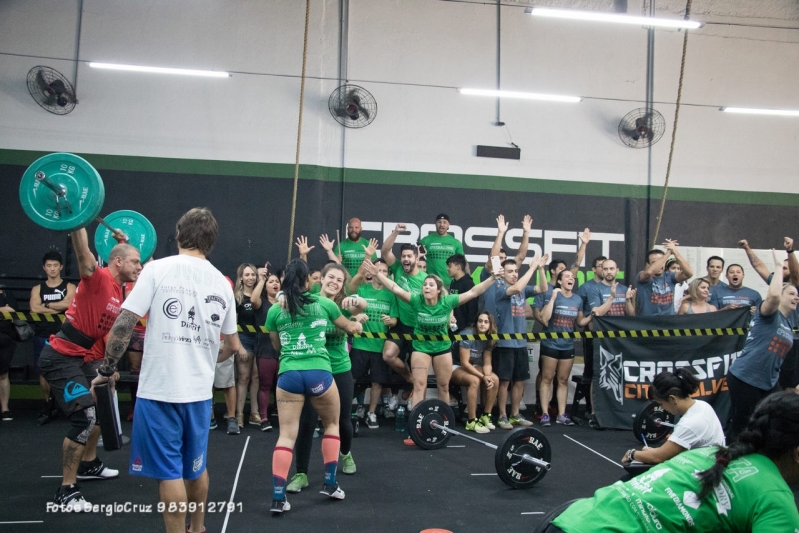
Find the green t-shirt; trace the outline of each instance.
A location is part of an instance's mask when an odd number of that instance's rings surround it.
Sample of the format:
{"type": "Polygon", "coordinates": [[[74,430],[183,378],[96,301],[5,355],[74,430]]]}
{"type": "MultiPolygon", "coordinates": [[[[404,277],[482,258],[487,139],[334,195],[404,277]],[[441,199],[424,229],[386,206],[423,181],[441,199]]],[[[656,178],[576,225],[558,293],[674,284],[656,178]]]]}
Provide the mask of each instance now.
{"type": "MultiPolygon", "coordinates": [[[[328,352],[333,375],[340,374],[351,370],[351,362],[347,348],[347,334],[335,326],[332,322],[328,322],[325,334],[326,338],[325,347],[328,352]]],[[[353,315],[347,310],[342,310],[342,315],[349,319],[353,315]]],[[[321,295],[321,299],[328,299],[321,295]]]]}
{"type": "MultiPolygon", "coordinates": [[[[390,273],[393,274],[394,282],[408,293],[421,292],[427,273],[420,271],[416,276],[408,276],[399,261],[395,261],[389,268],[390,273]]],[[[412,306],[398,298],[397,300],[399,313],[399,319],[401,323],[409,327],[414,327],[416,324],[416,313],[412,306]]]]}
{"type": "MultiPolygon", "coordinates": [[[[369,246],[369,241],[364,238],[360,238],[359,240],[354,242],[347,237],[340,244],[335,246],[334,253],[341,257],[342,264],[349,273],[351,277],[355,276],[365,256],[364,246],[369,246]]],[[[377,260],[377,255],[373,254],[371,260],[377,260]]]]}
{"type": "Polygon", "coordinates": [[[265,326],[269,332],[278,332],[280,339],[281,347],[279,374],[291,370],[323,370],[332,371],[329,355],[325,347],[328,322],[332,322],[341,316],[341,312],[334,302],[328,299],[310,295],[312,299],[311,303],[305,306],[305,315],[296,315],[293,320],[288,310],[281,309],[279,305],[272,305],[268,310],[265,326]]]}
{"type": "Polygon", "coordinates": [[[427,269],[427,273],[438,275],[443,281],[445,286],[448,288],[452,280],[447,274],[447,269],[446,260],[453,255],[464,253],[462,243],[450,234],[440,236],[436,233],[431,233],[422,238],[420,242],[426,247],[427,269]]]}
{"type": "Polygon", "coordinates": [[[317,283],[313,283],[311,287],[310,292],[311,294],[316,295],[320,294],[321,290],[321,284],[317,283]]]}
{"type": "Polygon", "coordinates": [[[722,483],[701,502],[697,498],[700,488],[695,472],[705,470],[714,464],[715,447],[686,451],[627,482],[620,481],[596,491],[594,497],[577,501],[553,521],[554,525],[569,533],[599,532],[624,533],[659,531],[673,533],[694,531],[713,532],[740,532],[763,533],[799,531],[799,517],[793,495],[774,463],[763,455],[755,454],[745,456],[731,462],[724,472],[722,483]]]}
{"type": "MultiPolygon", "coordinates": [[[[459,295],[449,295],[439,298],[438,302],[432,306],[426,305],[422,292],[413,292],[410,303],[416,314],[416,324],[414,328],[414,334],[447,336],[449,332],[448,328],[452,309],[458,306],[459,295]]],[[[427,340],[423,341],[415,340],[411,342],[414,350],[429,354],[435,354],[448,350],[451,346],[451,340],[437,341],[427,340]]]]}
{"type": "MultiPolygon", "coordinates": [[[[398,317],[398,311],[397,298],[387,288],[376,289],[369,283],[358,286],[357,295],[365,299],[368,304],[364,312],[368,315],[369,320],[363,324],[363,331],[374,333],[386,333],[388,329],[381,320],[382,315],[387,315],[391,317],[398,317]]],[[[362,337],[354,337],[353,342],[353,348],[366,351],[381,353],[383,348],[384,339],[370,339],[362,337]]]]}

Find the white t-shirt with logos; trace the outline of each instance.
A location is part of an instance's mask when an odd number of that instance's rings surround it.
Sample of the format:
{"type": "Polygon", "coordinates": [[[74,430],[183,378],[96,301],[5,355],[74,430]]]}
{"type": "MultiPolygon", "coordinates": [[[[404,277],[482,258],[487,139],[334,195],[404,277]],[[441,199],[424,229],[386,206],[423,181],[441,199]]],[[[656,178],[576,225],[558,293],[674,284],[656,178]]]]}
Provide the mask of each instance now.
{"type": "Polygon", "coordinates": [[[711,446],[725,446],[725,438],[721,424],[712,406],[698,399],[686,412],[675,426],[671,435],[668,440],[688,450],[711,446]]]}
{"type": "Polygon", "coordinates": [[[151,262],[144,267],[134,288],[121,307],[140,316],[148,315],[138,393],[140,398],[173,403],[187,403],[211,399],[215,367],[220,343],[220,334],[232,334],[237,331],[234,296],[229,282],[209,261],[188,255],[177,255],[151,262]]]}

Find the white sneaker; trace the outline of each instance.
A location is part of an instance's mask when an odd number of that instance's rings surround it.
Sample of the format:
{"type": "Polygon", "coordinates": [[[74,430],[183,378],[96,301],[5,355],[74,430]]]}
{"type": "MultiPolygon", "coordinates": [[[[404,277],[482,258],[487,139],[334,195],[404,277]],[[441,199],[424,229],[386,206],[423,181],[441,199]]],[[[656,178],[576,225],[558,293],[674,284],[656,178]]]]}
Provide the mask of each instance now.
{"type": "Polygon", "coordinates": [[[388,402],[388,406],[389,410],[394,411],[396,410],[399,404],[399,401],[397,396],[396,395],[392,395],[389,400],[388,402]]]}
{"type": "Polygon", "coordinates": [[[60,487],[54,499],[54,503],[59,506],[59,510],[67,512],[91,512],[92,508],[92,504],[85,500],[78,485],[74,484],[68,487],[60,487]]]}
{"type": "Polygon", "coordinates": [[[97,457],[94,461],[90,462],[81,461],[77,474],[77,479],[82,481],[91,480],[101,480],[117,478],[120,471],[106,467],[97,457]]]}
{"type": "Polygon", "coordinates": [[[378,428],[379,426],[376,414],[372,412],[368,412],[366,416],[366,424],[368,428],[373,429],[378,428]]]}

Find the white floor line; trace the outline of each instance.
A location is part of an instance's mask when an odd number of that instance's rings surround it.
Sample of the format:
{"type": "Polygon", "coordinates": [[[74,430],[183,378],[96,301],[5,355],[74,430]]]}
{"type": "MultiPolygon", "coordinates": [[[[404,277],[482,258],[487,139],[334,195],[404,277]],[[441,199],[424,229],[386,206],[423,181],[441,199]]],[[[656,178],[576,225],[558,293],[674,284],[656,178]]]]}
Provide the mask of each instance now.
{"type": "Polygon", "coordinates": [[[0,525],[11,524],[40,524],[44,522],[40,520],[41,521],[6,521],[0,522],[0,525]]]}
{"type": "Polygon", "coordinates": [[[464,448],[467,446],[463,445],[448,445],[447,448],[464,448]]]}
{"type": "Polygon", "coordinates": [[[587,449],[593,453],[599,456],[617,466],[623,469],[624,467],[619,463],[605,456],[589,447],[570,437],[564,434],[563,436],[581,446],[587,449]]]}
{"type": "MultiPolygon", "coordinates": [[[[229,502],[235,504],[235,495],[239,478],[240,473],[250,438],[250,436],[248,436],[245,442],[240,461],[236,474],[229,502]]],[[[230,514],[230,507],[228,507],[228,510],[225,516],[222,529],[222,533],[225,533],[227,527],[230,514]]]]}
{"type": "Polygon", "coordinates": [[[470,475],[475,476],[495,476],[499,474],[495,473],[473,473],[470,475]]]}
{"type": "Polygon", "coordinates": [[[61,478],[64,476],[58,475],[44,475],[40,477],[43,478],[61,478]]]}
{"type": "Polygon", "coordinates": [[[545,512],[522,512],[521,515],[541,515],[545,514],[545,512]]]}

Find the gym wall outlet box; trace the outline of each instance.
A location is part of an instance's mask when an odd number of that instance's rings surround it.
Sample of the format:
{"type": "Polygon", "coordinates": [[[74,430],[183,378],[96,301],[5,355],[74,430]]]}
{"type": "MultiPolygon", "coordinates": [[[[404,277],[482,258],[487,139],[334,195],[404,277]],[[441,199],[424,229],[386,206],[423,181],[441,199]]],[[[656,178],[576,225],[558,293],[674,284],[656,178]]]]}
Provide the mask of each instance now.
{"type": "Polygon", "coordinates": [[[511,148],[507,147],[499,147],[493,146],[477,145],[476,156],[480,157],[499,158],[520,160],[521,149],[516,147],[511,148]]]}

